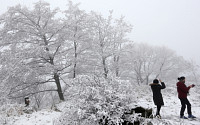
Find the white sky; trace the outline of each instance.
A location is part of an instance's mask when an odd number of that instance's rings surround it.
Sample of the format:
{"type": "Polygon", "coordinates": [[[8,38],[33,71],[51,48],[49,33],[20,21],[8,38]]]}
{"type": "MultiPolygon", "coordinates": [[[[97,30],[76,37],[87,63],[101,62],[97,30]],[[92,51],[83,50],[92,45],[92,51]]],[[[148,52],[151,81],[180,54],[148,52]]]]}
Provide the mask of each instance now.
{"type": "MultiPolygon", "coordinates": [[[[200,51],[199,46],[200,48],[200,0],[71,0],[75,3],[81,3],[79,8],[89,11],[93,10],[101,13],[108,16],[109,10],[113,10],[113,13],[116,18],[120,17],[121,15],[125,16],[126,21],[134,26],[130,37],[133,41],[138,42],[144,42],[148,43],[152,45],[166,46],[176,51],[178,55],[180,55],[187,59],[191,59],[195,61],[200,65],[200,60],[199,55],[200,51]]],[[[6,12],[9,6],[13,6],[20,3],[21,5],[32,6],[34,2],[39,0],[1,0],[0,9],[0,14],[6,12]]],[[[52,7],[58,7],[64,10],[69,0],[44,0],[49,3],[50,3],[52,7]]]]}

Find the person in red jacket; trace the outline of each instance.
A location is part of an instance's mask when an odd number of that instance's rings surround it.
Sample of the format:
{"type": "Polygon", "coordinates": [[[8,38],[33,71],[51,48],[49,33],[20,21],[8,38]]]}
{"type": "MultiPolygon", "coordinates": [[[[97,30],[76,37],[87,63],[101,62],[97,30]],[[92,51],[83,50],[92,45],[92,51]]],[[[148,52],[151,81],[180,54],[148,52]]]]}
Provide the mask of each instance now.
{"type": "Polygon", "coordinates": [[[197,118],[196,117],[192,115],[191,109],[191,105],[188,99],[187,100],[187,95],[189,92],[190,88],[194,87],[195,85],[193,84],[187,87],[185,84],[185,77],[183,76],[179,78],[178,77],[179,82],[177,82],[177,87],[178,97],[180,100],[182,106],[181,109],[180,114],[180,118],[188,119],[187,118],[187,117],[184,116],[184,112],[187,104],[188,118],[197,118]]]}

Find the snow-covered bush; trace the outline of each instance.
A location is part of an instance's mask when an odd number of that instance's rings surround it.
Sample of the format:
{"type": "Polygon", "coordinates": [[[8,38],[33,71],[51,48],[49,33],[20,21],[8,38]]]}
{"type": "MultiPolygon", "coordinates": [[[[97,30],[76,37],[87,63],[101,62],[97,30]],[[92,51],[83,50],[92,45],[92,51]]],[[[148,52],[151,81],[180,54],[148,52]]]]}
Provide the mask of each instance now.
{"type": "Polygon", "coordinates": [[[54,121],[55,125],[67,125],[65,124],[73,125],[77,124],[84,125],[93,125],[98,124],[104,120],[102,119],[108,118],[109,122],[112,123],[119,123],[123,121],[122,116],[125,110],[126,109],[127,109],[130,104],[138,103],[136,102],[139,96],[137,93],[137,87],[133,86],[130,82],[116,79],[113,79],[107,80],[103,78],[99,78],[92,76],[79,76],[79,77],[73,80],[71,84],[72,86],[65,91],[65,96],[66,94],[68,98],[66,100],[65,105],[63,109],[61,109],[63,112],[60,118],[54,121]]]}
{"type": "Polygon", "coordinates": [[[11,121],[13,116],[18,116],[23,115],[24,111],[23,113],[24,106],[23,105],[15,104],[3,104],[5,105],[1,105],[0,108],[0,124],[3,125],[9,123],[10,119],[11,121]]]}
{"type": "Polygon", "coordinates": [[[23,115],[24,111],[23,113],[24,107],[23,105],[15,104],[8,104],[7,105],[3,105],[0,107],[0,111],[2,112],[2,115],[3,113],[6,117],[17,116],[23,115]]]}
{"type": "Polygon", "coordinates": [[[99,124],[100,120],[104,117],[108,117],[110,122],[118,123],[122,121],[121,117],[124,112],[124,110],[128,104],[132,103],[137,100],[136,99],[135,95],[133,94],[134,92],[132,84],[127,81],[122,81],[115,79],[106,80],[106,79],[93,76],[79,76],[79,77],[73,80],[71,84],[72,86],[65,91],[65,95],[67,95],[67,99],[65,106],[62,110],[63,112],[60,118],[54,122],[57,125],[67,124],[71,125],[75,124],[88,125],[92,125],[99,124]]]}

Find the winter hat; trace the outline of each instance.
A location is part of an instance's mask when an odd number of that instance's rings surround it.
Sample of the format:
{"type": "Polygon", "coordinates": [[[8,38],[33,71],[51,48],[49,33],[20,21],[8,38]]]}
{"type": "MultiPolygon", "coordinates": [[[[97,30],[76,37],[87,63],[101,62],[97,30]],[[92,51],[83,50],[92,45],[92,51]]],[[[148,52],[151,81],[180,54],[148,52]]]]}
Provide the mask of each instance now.
{"type": "Polygon", "coordinates": [[[185,78],[186,77],[182,76],[177,79],[179,80],[184,80],[185,78]]]}
{"type": "Polygon", "coordinates": [[[158,79],[154,79],[153,82],[154,83],[159,83],[158,79]]]}

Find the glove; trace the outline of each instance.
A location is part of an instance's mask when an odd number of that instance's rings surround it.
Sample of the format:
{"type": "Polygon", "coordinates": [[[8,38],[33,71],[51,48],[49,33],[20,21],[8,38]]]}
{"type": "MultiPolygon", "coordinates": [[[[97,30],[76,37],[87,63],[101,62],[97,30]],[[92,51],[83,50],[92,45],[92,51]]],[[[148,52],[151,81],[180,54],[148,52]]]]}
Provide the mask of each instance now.
{"type": "Polygon", "coordinates": [[[188,87],[192,88],[196,85],[193,84],[188,87]]]}

